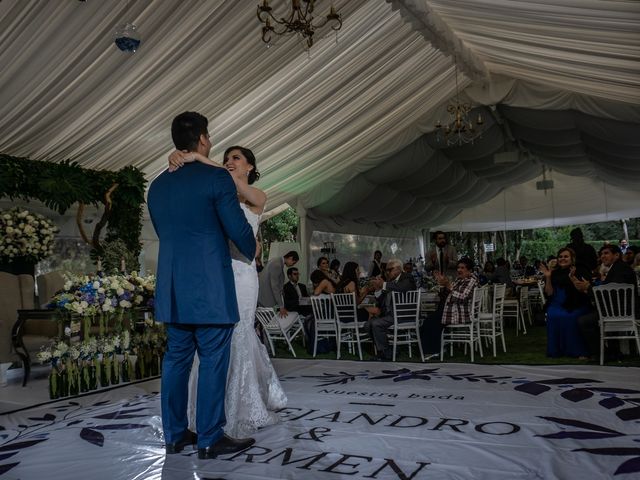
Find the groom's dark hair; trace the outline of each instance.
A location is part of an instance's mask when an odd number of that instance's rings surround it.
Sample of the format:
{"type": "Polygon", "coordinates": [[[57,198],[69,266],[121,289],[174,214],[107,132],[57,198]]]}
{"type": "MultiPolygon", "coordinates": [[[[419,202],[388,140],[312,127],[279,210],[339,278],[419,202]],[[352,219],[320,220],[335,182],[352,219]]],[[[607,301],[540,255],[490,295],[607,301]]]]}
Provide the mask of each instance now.
{"type": "Polygon", "coordinates": [[[171,130],[172,138],[176,149],[180,150],[195,151],[199,143],[200,135],[208,135],[208,119],[202,115],[196,112],[183,112],[174,118],[172,123],[171,130]]]}

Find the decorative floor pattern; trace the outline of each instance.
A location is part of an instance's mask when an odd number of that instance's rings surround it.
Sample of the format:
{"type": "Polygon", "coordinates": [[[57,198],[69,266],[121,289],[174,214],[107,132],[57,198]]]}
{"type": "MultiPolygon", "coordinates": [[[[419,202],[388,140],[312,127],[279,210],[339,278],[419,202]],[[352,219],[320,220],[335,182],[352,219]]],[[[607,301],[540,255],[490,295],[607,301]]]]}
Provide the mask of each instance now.
{"type": "Polygon", "coordinates": [[[255,446],[238,454],[200,462],[192,450],[165,458],[160,422],[159,381],[154,380],[78,398],[68,399],[0,416],[0,479],[154,479],[171,480],[194,479],[335,479],[339,478],[376,479],[511,479],[637,478],[640,473],[640,369],[586,366],[498,366],[463,364],[403,364],[336,361],[274,360],[289,398],[289,405],[280,412],[282,423],[257,432],[255,446]]]}

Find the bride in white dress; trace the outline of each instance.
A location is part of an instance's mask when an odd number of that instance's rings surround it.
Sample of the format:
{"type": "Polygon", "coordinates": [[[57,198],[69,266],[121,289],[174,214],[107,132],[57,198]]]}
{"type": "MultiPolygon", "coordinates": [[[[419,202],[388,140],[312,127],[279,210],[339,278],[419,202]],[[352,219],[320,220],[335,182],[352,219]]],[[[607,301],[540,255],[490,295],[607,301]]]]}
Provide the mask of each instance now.
{"type": "MultiPolygon", "coordinates": [[[[249,261],[231,243],[230,248],[240,320],[235,326],[231,341],[230,358],[226,389],[225,402],[226,425],[224,429],[226,434],[234,438],[246,437],[261,427],[277,423],[279,418],[275,411],[286,406],[287,399],[272,365],[265,347],[259,340],[254,328],[255,313],[258,296],[258,280],[255,260],[249,261]]],[[[259,178],[254,154],[248,149],[234,145],[225,151],[223,165],[231,174],[237,187],[240,205],[255,234],[257,233],[260,217],[266,202],[266,195],[260,190],[250,185],[259,178]]],[[[195,432],[195,417],[198,365],[199,361],[196,354],[189,382],[189,402],[188,406],[189,428],[195,432]]],[[[177,168],[185,162],[196,160],[216,167],[220,165],[199,154],[186,154],[176,151],[170,157],[171,168],[177,168]]]]}

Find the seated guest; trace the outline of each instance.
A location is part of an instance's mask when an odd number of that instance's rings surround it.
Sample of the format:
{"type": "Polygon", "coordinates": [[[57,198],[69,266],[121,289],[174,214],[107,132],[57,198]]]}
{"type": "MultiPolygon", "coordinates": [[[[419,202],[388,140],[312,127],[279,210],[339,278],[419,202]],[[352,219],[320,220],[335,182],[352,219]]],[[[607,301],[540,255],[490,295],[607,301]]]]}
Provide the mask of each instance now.
{"type": "Polygon", "coordinates": [[[438,309],[425,320],[421,329],[421,339],[425,356],[432,356],[439,355],[441,346],[441,333],[444,325],[470,323],[471,307],[474,291],[479,283],[473,273],[473,261],[467,257],[462,257],[457,264],[457,278],[453,284],[447,277],[439,273],[435,274],[437,282],[442,288],[440,292],[441,301],[438,309]]]}
{"type": "Polygon", "coordinates": [[[533,263],[534,267],[535,275],[541,274],[540,273],[540,266],[542,262],[541,260],[537,259],[535,259],[533,263]]]}
{"type": "Polygon", "coordinates": [[[289,281],[283,286],[283,299],[285,310],[296,312],[303,316],[311,315],[312,309],[309,304],[304,305],[300,305],[300,299],[309,297],[305,284],[299,284],[299,272],[297,268],[292,267],[287,270],[287,274],[289,281]]]}
{"type": "Polygon", "coordinates": [[[620,239],[619,241],[619,245],[621,253],[621,255],[624,255],[626,253],[628,246],[628,241],[625,239],[620,239]]]}
{"type": "Polygon", "coordinates": [[[496,265],[495,272],[489,278],[490,281],[495,284],[496,283],[504,284],[508,287],[513,287],[513,283],[511,279],[510,270],[508,263],[504,258],[498,258],[496,261],[496,265]]]}
{"type": "Polygon", "coordinates": [[[335,259],[331,261],[329,268],[329,275],[334,282],[334,283],[338,284],[340,281],[340,261],[337,259],[335,259]]]}
{"type": "Polygon", "coordinates": [[[484,285],[492,281],[493,277],[495,273],[495,267],[492,261],[487,261],[485,264],[483,269],[478,276],[478,278],[480,285],[484,285]]]}
{"type": "Polygon", "coordinates": [[[536,272],[534,266],[528,264],[528,258],[524,256],[521,256],[519,260],[520,268],[521,275],[528,277],[534,276],[536,272]]]}
{"type": "MultiPolygon", "coordinates": [[[[373,291],[373,287],[366,286],[362,288],[358,288],[359,282],[359,267],[357,263],[353,262],[347,262],[344,267],[341,280],[336,289],[336,293],[355,293],[356,305],[360,305],[366,296],[373,291]]],[[[358,322],[368,321],[369,317],[369,311],[363,308],[356,309],[358,322]]]]}
{"type": "MultiPolygon", "coordinates": [[[[606,269],[606,273],[600,278],[593,282],[593,284],[623,283],[636,285],[636,276],[632,269],[627,264],[622,261],[620,247],[613,245],[606,245],[601,248],[599,252],[601,263],[606,269]]],[[[597,311],[592,311],[581,316],[577,320],[579,330],[585,342],[589,356],[595,359],[599,357],[600,351],[600,338],[599,317],[597,311]]],[[[592,283],[588,279],[580,280],[574,274],[571,279],[576,289],[586,294],[592,294],[592,283]]],[[[608,355],[614,359],[620,356],[619,346],[610,340],[608,355]]]]}
{"type": "Polygon", "coordinates": [[[591,303],[588,295],[576,288],[571,278],[573,276],[580,280],[591,280],[591,271],[583,264],[576,266],[575,254],[572,249],[566,247],[558,250],[557,267],[552,270],[544,265],[540,266],[545,279],[545,285],[544,290],[548,300],[546,308],[547,320],[547,357],[578,357],[586,359],[588,352],[581,334],[578,328],[578,318],[588,313],[591,309],[591,303]]]}
{"type": "Polygon", "coordinates": [[[627,263],[629,266],[633,265],[635,258],[638,253],[640,253],[640,249],[637,247],[633,245],[629,245],[627,248],[626,253],[621,257],[623,262],[627,263]]]}
{"type": "Polygon", "coordinates": [[[416,286],[412,275],[402,272],[402,262],[397,259],[389,259],[386,265],[386,278],[389,280],[385,282],[378,276],[370,281],[371,287],[376,290],[382,290],[382,294],[378,297],[376,307],[372,307],[369,313],[373,316],[368,320],[368,327],[370,334],[374,340],[377,351],[377,356],[379,360],[392,360],[392,351],[388,344],[387,331],[394,322],[392,300],[392,291],[404,292],[415,290],[416,286]]]}
{"type": "Polygon", "coordinates": [[[312,272],[310,278],[314,288],[313,295],[328,294],[335,293],[336,282],[334,282],[329,273],[329,261],[327,257],[320,257],[317,262],[317,269],[312,272]]]}

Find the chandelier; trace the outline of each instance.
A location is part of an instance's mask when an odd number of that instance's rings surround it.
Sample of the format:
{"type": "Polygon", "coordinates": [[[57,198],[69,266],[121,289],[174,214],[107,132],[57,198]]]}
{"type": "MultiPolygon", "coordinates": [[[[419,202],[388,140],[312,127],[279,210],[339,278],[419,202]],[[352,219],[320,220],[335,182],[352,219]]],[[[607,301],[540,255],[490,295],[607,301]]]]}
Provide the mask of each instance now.
{"type": "Polygon", "coordinates": [[[312,48],[313,42],[313,37],[315,30],[330,23],[332,29],[337,32],[342,27],[342,22],[341,15],[336,12],[332,4],[329,14],[321,20],[314,21],[313,13],[315,0],[291,0],[291,9],[286,18],[282,16],[279,20],[272,14],[272,8],[269,4],[268,0],[264,0],[263,3],[258,5],[257,12],[258,18],[263,25],[262,30],[262,39],[266,44],[271,45],[271,33],[282,36],[297,34],[306,42],[306,49],[312,48]]]}
{"type": "Polygon", "coordinates": [[[480,136],[481,136],[484,122],[482,117],[479,113],[475,122],[470,118],[471,104],[460,102],[459,95],[457,63],[455,66],[455,101],[447,106],[447,111],[450,117],[449,122],[444,125],[438,120],[435,126],[437,132],[436,137],[438,141],[442,140],[441,133],[444,137],[444,140],[448,146],[462,145],[473,141],[480,136]]]}

